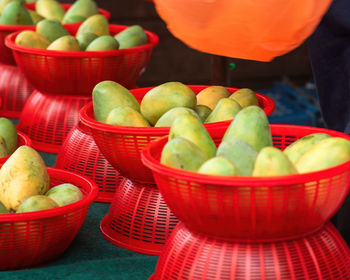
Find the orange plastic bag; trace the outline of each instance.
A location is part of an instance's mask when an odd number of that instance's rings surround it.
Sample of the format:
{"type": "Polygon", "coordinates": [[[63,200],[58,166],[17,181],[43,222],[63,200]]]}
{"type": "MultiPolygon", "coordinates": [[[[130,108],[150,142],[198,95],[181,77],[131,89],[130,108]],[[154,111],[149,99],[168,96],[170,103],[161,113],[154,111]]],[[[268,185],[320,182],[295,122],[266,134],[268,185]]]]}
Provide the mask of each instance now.
{"type": "Polygon", "coordinates": [[[157,11],[162,19],[166,22],[169,30],[178,38],[191,47],[203,52],[230,57],[262,61],[269,61],[298,47],[314,30],[327,10],[332,0],[154,0],[157,11]]]}

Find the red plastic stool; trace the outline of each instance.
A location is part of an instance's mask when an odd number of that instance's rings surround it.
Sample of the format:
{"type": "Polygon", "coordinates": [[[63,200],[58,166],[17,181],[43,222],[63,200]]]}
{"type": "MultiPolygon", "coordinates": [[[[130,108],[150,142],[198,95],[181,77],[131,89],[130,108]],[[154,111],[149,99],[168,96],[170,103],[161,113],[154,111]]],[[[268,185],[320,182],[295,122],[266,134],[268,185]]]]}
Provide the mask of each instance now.
{"type": "Polygon", "coordinates": [[[186,279],[207,280],[211,279],[230,280],[259,279],[263,280],[272,279],[298,279],[309,280],[330,279],[341,280],[350,279],[350,251],[346,244],[333,225],[329,223],[321,229],[313,234],[296,239],[278,242],[254,243],[245,243],[218,239],[188,230],[183,223],[179,223],[168,240],[159,258],[155,273],[150,279],[156,280],[177,279],[186,279]]]}
{"type": "Polygon", "coordinates": [[[101,153],[96,144],[91,134],[90,129],[80,122],[73,128],[67,136],[58,153],[55,167],[58,168],[68,170],[87,177],[96,182],[99,188],[99,192],[95,201],[100,202],[111,202],[114,196],[115,192],[123,178],[108,162],[101,153]]]}

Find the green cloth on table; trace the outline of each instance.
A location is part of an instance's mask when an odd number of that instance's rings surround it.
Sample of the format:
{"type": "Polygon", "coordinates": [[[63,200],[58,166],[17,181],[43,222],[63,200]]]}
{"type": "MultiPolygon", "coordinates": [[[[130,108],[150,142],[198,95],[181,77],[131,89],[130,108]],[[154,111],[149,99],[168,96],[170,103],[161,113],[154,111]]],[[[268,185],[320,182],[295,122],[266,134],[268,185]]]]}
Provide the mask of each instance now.
{"type": "Polygon", "coordinates": [[[100,231],[100,222],[104,216],[108,213],[110,204],[100,203],[95,202],[91,205],[86,219],[82,227],[70,246],[59,258],[49,263],[37,268],[0,272],[0,277],[3,279],[15,280],[26,279],[46,280],[59,279],[71,280],[76,279],[89,280],[102,279],[107,280],[111,279],[116,280],[147,280],[154,272],[158,257],[136,253],[119,247],[105,240],[100,231]]]}

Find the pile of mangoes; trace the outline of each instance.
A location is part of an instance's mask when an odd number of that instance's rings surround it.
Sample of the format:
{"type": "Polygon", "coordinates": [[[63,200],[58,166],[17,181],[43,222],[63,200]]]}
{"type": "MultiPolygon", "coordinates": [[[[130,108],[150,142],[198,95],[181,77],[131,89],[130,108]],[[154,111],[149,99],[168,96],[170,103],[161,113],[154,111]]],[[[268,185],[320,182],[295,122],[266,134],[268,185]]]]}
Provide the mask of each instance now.
{"type": "Polygon", "coordinates": [[[134,25],[127,28],[113,36],[110,34],[108,21],[103,15],[97,14],[89,17],[85,20],[79,28],[75,36],[72,36],[58,20],[44,19],[36,24],[36,31],[27,30],[20,32],[16,38],[15,43],[22,46],[43,49],[61,51],[103,51],[123,49],[135,47],[148,43],[148,38],[142,27],[138,25],[134,25]]]}
{"type": "Polygon", "coordinates": [[[15,126],[9,119],[2,117],[0,119],[0,158],[6,157],[12,154],[17,148],[18,143],[18,139],[17,130],[15,126]]]}
{"type": "Polygon", "coordinates": [[[18,148],[9,158],[0,169],[0,213],[19,213],[36,211],[48,209],[66,205],[78,201],[84,197],[79,188],[71,184],[61,184],[50,189],[50,178],[48,174],[43,160],[39,154],[33,148],[24,145],[18,148]]]}
{"type": "Polygon", "coordinates": [[[77,0],[66,12],[58,1],[54,0],[39,0],[35,1],[27,0],[0,0],[0,24],[7,25],[33,25],[44,19],[56,20],[64,24],[81,22],[93,15],[98,14],[98,7],[94,0],[77,0]],[[35,11],[28,9],[24,6],[24,2],[35,2],[35,11]]]}
{"type": "Polygon", "coordinates": [[[113,125],[143,127],[170,127],[177,116],[190,115],[205,123],[209,123],[230,120],[234,119],[238,112],[250,105],[258,105],[258,101],[257,97],[253,91],[249,89],[242,89],[237,91],[232,94],[225,87],[219,86],[211,86],[204,89],[196,95],[192,89],[180,82],[167,82],[151,89],[144,96],[140,104],[129,90],[119,84],[112,81],[103,81],[96,85],[92,94],[93,99],[94,117],[97,121],[113,125]]]}
{"type": "Polygon", "coordinates": [[[205,174],[239,176],[277,176],[318,171],[341,164],[350,160],[350,141],[339,137],[335,137],[322,133],[317,133],[306,136],[299,139],[282,151],[273,145],[269,123],[264,111],[258,106],[253,105],[244,108],[238,113],[227,129],[218,148],[205,128],[198,118],[190,114],[179,116],[173,121],[169,134],[168,142],[162,150],[161,159],[162,164],[176,168],[205,174]]]}

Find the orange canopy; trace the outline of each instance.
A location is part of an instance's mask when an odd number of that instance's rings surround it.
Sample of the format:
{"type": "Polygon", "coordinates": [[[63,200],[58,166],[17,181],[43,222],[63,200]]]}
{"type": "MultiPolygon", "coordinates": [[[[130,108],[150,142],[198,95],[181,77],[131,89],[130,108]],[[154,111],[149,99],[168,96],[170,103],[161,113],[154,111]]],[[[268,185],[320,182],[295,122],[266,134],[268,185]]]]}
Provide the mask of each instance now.
{"type": "Polygon", "coordinates": [[[331,0],[154,0],[157,11],[162,19],[167,23],[168,28],[173,35],[191,47],[203,52],[230,57],[262,61],[269,61],[298,47],[314,30],[329,7],[331,0]]]}

